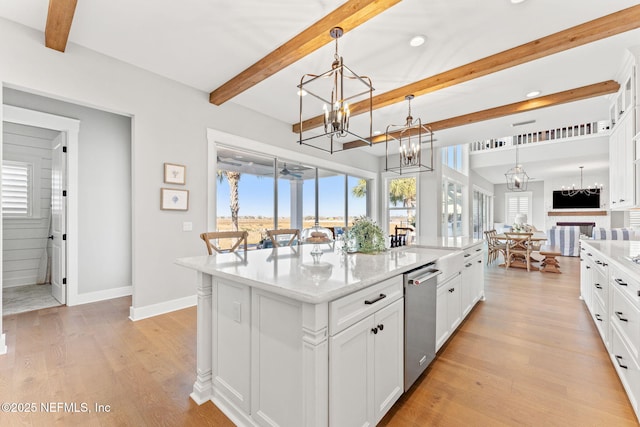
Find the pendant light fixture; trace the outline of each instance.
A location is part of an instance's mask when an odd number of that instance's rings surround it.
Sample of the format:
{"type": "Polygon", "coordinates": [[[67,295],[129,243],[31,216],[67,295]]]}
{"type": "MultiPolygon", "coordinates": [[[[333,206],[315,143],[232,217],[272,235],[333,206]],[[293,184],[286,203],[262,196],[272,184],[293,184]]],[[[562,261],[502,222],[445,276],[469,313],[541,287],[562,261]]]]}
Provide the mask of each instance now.
{"type": "Polygon", "coordinates": [[[414,95],[408,95],[404,98],[408,101],[408,114],[404,125],[387,125],[385,137],[386,143],[386,157],[385,170],[397,173],[401,175],[405,173],[433,171],[433,134],[428,126],[422,124],[420,117],[414,120],[411,111],[411,100],[414,99],[414,95]],[[423,143],[429,143],[428,149],[429,165],[423,164],[423,143]],[[398,147],[397,154],[398,161],[395,160],[396,152],[394,146],[398,147]]]}
{"type": "Polygon", "coordinates": [[[589,186],[585,188],[583,184],[583,170],[584,166],[580,166],[580,186],[578,189],[573,183],[571,187],[566,187],[562,186],[562,195],[571,197],[575,196],[579,194],[590,195],[598,194],[603,188],[603,185],[596,182],[593,187],[589,186]]]}
{"type": "Polygon", "coordinates": [[[519,163],[519,159],[518,144],[516,144],[516,163],[514,167],[508,170],[505,174],[507,185],[508,190],[513,191],[526,191],[528,183],[529,178],[523,167],[519,163]]]}
{"type": "Polygon", "coordinates": [[[335,50],[334,59],[330,70],[318,75],[314,74],[306,74],[302,77],[298,86],[299,102],[299,123],[300,127],[299,144],[311,146],[332,153],[342,150],[342,145],[336,140],[349,136],[362,141],[371,147],[372,131],[372,112],[373,108],[372,97],[373,87],[369,77],[358,75],[345,65],[343,59],[338,52],[338,40],[344,33],[342,28],[336,26],[330,30],[330,35],[335,41],[335,50]],[[365,123],[357,123],[357,127],[368,132],[364,137],[355,133],[349,104],[361,100],[368,101],[368,130],[365,123]],[[322,112],[324,132],[315,130],[303,130],[303,111],[308,110],[315,114],[322,112]]]}

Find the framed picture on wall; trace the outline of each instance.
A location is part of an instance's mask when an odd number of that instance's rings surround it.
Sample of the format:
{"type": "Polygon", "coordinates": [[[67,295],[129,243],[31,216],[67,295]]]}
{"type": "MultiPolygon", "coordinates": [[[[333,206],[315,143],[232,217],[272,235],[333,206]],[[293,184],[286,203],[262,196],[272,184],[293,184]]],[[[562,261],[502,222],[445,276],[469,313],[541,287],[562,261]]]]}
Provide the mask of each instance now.
{"type": "Polygon", "coordinates": [[[164,163],[164,183],[173,184],[177,184],[184,185],[186,182],[186,166],[177,164],[168,163],[164,163]]]}
{"type": "Polygon", "coordinates": [[[161,188],[161,210],[174,210],[187,211],[189,206],[189,190],[182,190],[166,188],[161,188]]]}

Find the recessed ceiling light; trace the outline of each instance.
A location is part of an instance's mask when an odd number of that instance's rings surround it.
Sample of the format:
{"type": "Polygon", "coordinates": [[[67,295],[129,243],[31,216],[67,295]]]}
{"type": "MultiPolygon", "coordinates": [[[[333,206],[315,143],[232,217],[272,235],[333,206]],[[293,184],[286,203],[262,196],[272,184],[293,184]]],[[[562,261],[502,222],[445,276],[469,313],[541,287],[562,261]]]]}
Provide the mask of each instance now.
{"type": "Polygon", "coordinates": [[[526,0],[510,0],[512,4],[518,4],[523,2],[526,0]]]}
{"type": "Polygon", "coordinates": [[[375,135],[380,135],[382,132],[378,130],[377,130],[372,133],[375,135]]]}
{"type": "Polygon", "coordinates": [[[309,93],[303,89],[302,90],[298,90],[297,93],[298,96],[305,96],[309,93]]]}
{"type": "Polygon", "coordinates": [[[417,47],[423,45],[426,39],[426,37],[422,35],[416,35],[409,41],[409,45],[413,47],[417,47]]]}
{"type": "Polygon", "coordinates": [[[526,94],[526,97],[529,98],[534,97],[540,95],[541,92],[539,90],[535,90],[526,94]]]}

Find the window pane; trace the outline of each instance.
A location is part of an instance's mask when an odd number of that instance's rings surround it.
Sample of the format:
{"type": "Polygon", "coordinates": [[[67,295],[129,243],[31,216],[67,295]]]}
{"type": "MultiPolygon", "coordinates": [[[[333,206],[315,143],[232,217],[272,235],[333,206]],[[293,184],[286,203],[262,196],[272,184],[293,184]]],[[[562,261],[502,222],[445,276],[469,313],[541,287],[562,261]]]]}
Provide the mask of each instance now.
{"type": "Polygon", "coordinates": [[[416,235],[417,232],[416,227],[416,177],[410,177],[408,178],[396,178],[388,180],[388,230],[389,234],[395,234],[396,227],[409,228],[413,229],[411,235],[416,235]]]}
{"type": "Polygon", "coordinates": [[[456,149],[456,164],[455,169],[459,171],[462,171],[462,159],[463,161],[462,152],[462,147],[463,146],[459,145],[455,147],[456,149]]]}
{"type": "Polygon", "coordinates": [[[345,175],[330,171],[318,169],[319,181],[319,224],[325,227],[343,227],[345,224],[345,175]]]}
{"type": "Polygon", "coordinates": [[[4,161],[2,171],[2,211],[4,215],[11,216],[29,216],[31,211],[30,192],[30,187],[32,179],[32,168],[31,164],[24,162],[4,161]]]}
{"type": "Polygon", "coordinates": [[[348,181],[347,185],[348,191],[348,218],[347,225],[352,224],[355,218],[362,216],[367,216],[367,200],[368,196],[367,187],[368,183],[366,179],[350,176],[347,177],[348,181]]]}
{"type": "Polygon", "coordinates": [[[266,229],[274,228],[274,196],[273,159],[239,151],[219,148],[218,153],[218,182],[216,195],[217,203],[217,231],[238,230],[245,230],[249,232],[248,244],[255,245],[261,240],[261,233],[266,229]]]}

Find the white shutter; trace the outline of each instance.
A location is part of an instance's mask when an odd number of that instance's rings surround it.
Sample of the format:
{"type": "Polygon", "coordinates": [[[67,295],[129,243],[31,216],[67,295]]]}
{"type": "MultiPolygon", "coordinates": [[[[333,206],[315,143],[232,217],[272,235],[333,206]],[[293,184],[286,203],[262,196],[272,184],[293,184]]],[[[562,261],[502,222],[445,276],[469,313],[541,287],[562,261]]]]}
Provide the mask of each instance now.
{"type": "Polygon", "coordinates": [[[636,230],[640,230],[640,211],[633,211],[633,210],[628,212],[629,214],[629,226],[635,229],[636,230]]]}
{"type": "Polygon", "coordinates": [[[8,161],[3,161],[2,166],[2,214],[8,216],[30,216],[31,212],[30,194],[30,190],[32,179],[32,167],[29,163],[8,161]]]}
{"type": "Polygon", "coordinates": [[[527,215],[527,222],[531,224],[532,208],[531,204],[532,196],[532,192],[520,192],[516,193],[505,193],[506,200],[505,205],[505,224],[510,225],[514,223],[516,214],[521,213],[527,215]]]}

